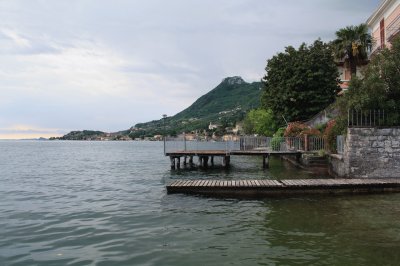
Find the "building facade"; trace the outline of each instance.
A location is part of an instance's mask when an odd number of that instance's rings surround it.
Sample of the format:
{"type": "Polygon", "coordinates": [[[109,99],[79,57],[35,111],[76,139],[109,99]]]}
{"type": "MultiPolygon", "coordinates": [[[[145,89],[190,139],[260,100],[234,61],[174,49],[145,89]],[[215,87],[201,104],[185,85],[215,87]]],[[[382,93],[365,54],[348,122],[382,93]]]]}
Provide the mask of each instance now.
{"type": "Polygon", "coordinates": [[[374,44],[372,50],[372,54],[386,47],[389,48],[391,47],[391,42],[395,36],[399,35],[400,31],[400,0],[383,0],[379,6],[366,22],[371,31],[371,34],[374,40],[374,44]]]}

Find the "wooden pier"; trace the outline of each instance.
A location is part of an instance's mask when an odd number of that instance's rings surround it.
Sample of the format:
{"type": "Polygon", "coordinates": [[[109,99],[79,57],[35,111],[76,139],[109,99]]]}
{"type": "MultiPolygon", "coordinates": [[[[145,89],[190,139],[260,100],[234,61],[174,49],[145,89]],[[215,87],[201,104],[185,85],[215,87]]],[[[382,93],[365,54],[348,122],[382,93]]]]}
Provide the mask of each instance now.
{"type": "Polygon", "coordinates": [[[177,193],[192,194],[221,197],[250,198],[262,198],[283,196],[287,197],[299,195],[326,194],[360,194],[371,193],[394,192],[400,192],[400,179],[393,179],[384,178],[380,179],[304,179],[282,180],[180,180],[174,181],[166,186],[168,193],[177,193]]]}
{"type": "Polygon", "coordinates": [[[181,161],[183,166],[190,165],[194,165],[193,157],[198,156],[199,166],[206,168],[210,165],[208,164],[214,165],[214,157],[222,157],[222,165],[225,167],[229,167],[230,163],[230,156],[262,156],[263,160],[263,168],[269,168],[269,157],[272,155],[295,155],[300,158],[301,154],[301,151],[294,150],[290,151],[279,151],[257,150],[250,150],[246,151],[238,150],[229,151],[219,150],[190,150],[186,151],[180,151],[168,152],[164,154],[170,157],[171,165],[171,169],[181,168],[181,161]]]}

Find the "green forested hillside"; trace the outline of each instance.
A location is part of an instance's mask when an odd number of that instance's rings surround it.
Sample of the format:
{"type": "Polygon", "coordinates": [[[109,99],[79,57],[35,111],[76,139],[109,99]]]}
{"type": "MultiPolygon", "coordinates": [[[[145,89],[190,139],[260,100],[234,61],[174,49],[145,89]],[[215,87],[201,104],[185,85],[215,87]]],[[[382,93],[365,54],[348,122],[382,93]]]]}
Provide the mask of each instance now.
{"type": "Polygon", "coordinates": [[[238,76],[225,79],[215,88],[208,93],[202,96],[191,105],[191,106],[174,116],[174,118],[181,119],[179,118],[206,117],[221,112],[232,110],[239,107],[243,110],[247,110],[259,106],[260,86],[260,82],[248,83],[238,76]]]}
{"type": "MultiPolygon", "coordinates": [[[[202,96],[187,108],[174,116],[166,118],[165,124],[167,133],[171,135],[178,134],[182,132],[189,132],[195,130],[199,130],[206,129],[210,122],[219,124],[224,127],[229,126],[235,126],[235,122],[243,120],[247,110],[259,107],[260,91],[261,82],[246,83],[241,77],[230,77],[225,79],[215,88],[208,93],[202,96]]],[[[163,130],[163,120],[155,120],[150,122],[136,124],[132,129],[131,136],[135,137],[148,136],[152,136],[158,134],[162,134],[163,130]]]]}

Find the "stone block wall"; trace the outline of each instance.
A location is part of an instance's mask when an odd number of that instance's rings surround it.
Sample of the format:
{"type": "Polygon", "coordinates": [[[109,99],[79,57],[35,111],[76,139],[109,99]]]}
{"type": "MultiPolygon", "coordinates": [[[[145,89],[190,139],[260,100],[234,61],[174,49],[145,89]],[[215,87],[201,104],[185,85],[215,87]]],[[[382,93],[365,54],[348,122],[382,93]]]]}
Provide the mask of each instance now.
{"type": "Polygon", "coordinates": [[[348,177],[359,178],[371,178],[400,177],[400,128],[349,128],[347,134],[344,152],[340,174],[348,177]]]}

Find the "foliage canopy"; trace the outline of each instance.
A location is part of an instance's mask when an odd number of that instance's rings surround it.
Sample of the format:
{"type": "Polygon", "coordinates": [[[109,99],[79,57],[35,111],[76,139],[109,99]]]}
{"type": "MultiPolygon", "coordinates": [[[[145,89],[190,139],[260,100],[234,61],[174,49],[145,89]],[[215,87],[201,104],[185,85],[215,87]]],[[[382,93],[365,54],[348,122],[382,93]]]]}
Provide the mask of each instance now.
{"type": "Polygon", "coordinates": [[[398,37],[393,41],[391,49],[385,49],[373,56],[370,63],[365,71],[363,79],[353,78],[350,84],[348,92],[345,95],[340,101],[343,109],[356,109],[360,110],[365,109],[375,109],[398,110],[400,109],[400,38],[398,37]]]}
{"type": "Polygon", "coordinates": [[[357,69],[357,65],[368,59],[368,51],[370,51],[372,44],[372,40],[371,36],[368,32],[368,28],[366,24],[361,24],[357,26],[350,26],[340,29],[336,33],[336,39],[332,43],[335,59],[339,61],[343,61],[350,66],[351,74],[356,76],[357,69]]]}
{"type": "Polygon", "coordinates": [[[279,124],[283,124],[283,117],[288,121],[304,120],[316,114],[334,101],[338,88],[338,71],[336,67],[330,46],[320,40],[316,40],[312,45],[308,46],[303,43],[297,50],[291,46],[287,47],[283,53],[279,53],[269,60],[265,70],[267,72],[262,81],[264,88],[261,101],[263,108],[272,110],[276,120],[279,124]]]}
{"type": "Polygon", "coordinates": [[[276,129],[276,124],[275,124],[273,115],[271,110],[257,109],[253,109],[247,113],[247,115],[244,121],[244,130],[246,134],[256,134],[266,136],[271,136],[275,133],[276,129]]]}

